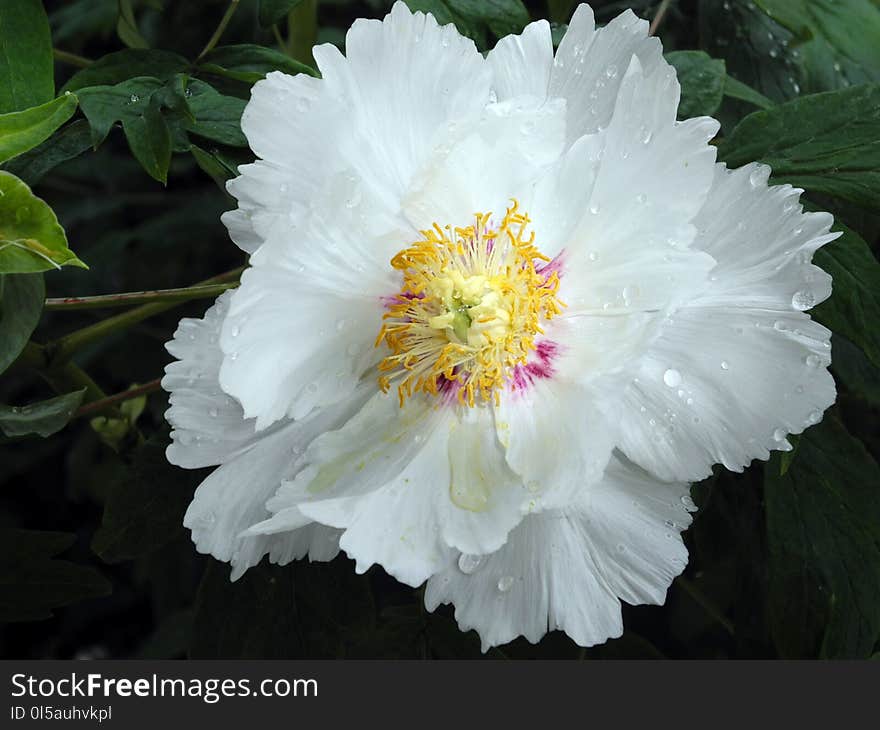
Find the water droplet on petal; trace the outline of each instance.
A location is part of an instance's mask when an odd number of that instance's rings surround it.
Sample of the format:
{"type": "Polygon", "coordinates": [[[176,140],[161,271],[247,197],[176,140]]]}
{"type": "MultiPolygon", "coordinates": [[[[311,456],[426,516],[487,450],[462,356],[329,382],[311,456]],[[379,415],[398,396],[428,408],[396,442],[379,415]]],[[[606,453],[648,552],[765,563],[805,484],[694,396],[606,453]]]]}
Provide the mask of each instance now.
{"type": "Polygon", "coordinates": [[[822,418],[822,413],[819,409],[815,409],[808,414],[807,421],[810,424],[815,424],[820,422],[822,418]]]}
{"type": "Polygon", "coordinates": [[[791,303],[793,308],[797,310],[802,311],[809,309],[815,305],[815,296],[810,290],[798,290],[792,297],[791,303]]]}
{"type": "Polygon", "coordinates": [[[459,558],[458,562],[458,566],[461,571],[466,574],[471,574],[479,568],[483,561],[483,556],[462,553],[459,558]]]}
{"type": "Polygon", "coordinates": [[[722,370],[728,370],[730,366],[729,367],[729,363],[726,361],[722,361],[720,364],[722,370]]]}
{"type": "Polygon", "coordinates": [[[765,167],[758,167],[750,173],[749,180],[752,187],[758,187],[766,184],[769,176],[769,168],[765,167]]]}
{"type": "Polygon", "coordinates": [[[696,510],[696,506],[692,499],[689,495],[684,495],[679,499],[686,510],[691,511],[696,510]]]}
{"type": "Polygon", "coordinates": [[[514,583],[514,578],[511,576],[503,576],[498,580],[497,587],[500,592],[504,593],[510,590],[514,583]]]}
{"type": "Polygon", "coordinates": [[[777,442],[781,442],[785,440],[786,433],[783,429],[779,428],[774,431],[773,435],[773,439],[777,442]]]}
{"type": "Polygon", "coordinates": [[[668,369],[664,372],[663,379],[664,383],[669,387],[675,387],[679,385],[682,381],[681,375],[678,370],[672,369],[668,369]]]}

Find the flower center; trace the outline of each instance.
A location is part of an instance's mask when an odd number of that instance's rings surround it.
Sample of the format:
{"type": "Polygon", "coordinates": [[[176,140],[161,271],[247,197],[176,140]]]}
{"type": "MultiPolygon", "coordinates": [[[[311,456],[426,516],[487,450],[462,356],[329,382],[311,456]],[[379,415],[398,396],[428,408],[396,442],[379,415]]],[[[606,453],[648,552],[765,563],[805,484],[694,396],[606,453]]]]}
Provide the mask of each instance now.
{"type": "Polygon", "coordinates": [[[475,213],[475,224],[463,228],[435,225],[422,233],[423,238],[396,254],[390,264],[404,275],[401,291],[391,299],[375,345],[385,342],[391,352],[379,363],[379,385],[385,393],[396,380],[400,403],[417,392],[433,394],[455,392],[460,404],[473,406],[480,401],[498,400],[500,390],[515,366],[526,364],[529,353],[535,349],[534,337],[542,332],[541,323],[559,313],[563,304],[556,296],[559,285],[558,272],[542,265],[550,260],[534,247],[534,232],[527,234],[529,215],[519,212],[515,199],[498,227],[491,225],[491,213],[475,213]]]}

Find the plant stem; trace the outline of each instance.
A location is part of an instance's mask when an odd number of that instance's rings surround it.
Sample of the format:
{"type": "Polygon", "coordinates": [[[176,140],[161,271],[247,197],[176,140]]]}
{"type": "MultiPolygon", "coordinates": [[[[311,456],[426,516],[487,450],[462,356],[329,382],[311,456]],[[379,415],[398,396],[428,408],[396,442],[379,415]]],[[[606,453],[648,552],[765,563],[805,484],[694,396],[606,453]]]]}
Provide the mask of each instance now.
{"type": "Polygon", "coordinates": [[[682,576],[678,576],[674,583],[681,588],[719,624],[723,627],[730,636],[735,636],[735,631],[733,624],[723,613],[714,602],[689,580],[682,576]]]}
{"type": "Polygon", "coordinates": [[[649,27],[649,35],[654,35],[660,26],[671,3],[671,0],[662,0],[649,27]]]}
{"type": "Polygon", "coordinates": [[[230,3],[226,10],[213,34],[206,45],[199,54],[196,59],[197,62],[210,52],[216,46],[226,29],[231,19],[238,7],[240,0],[230,0],[230,3]]]}
{"type": "Polygon", "coordinates": [[[312,49],[317,39],[317,0],[305,0],[288,13],[288,43],[289,55],[296,60],[309,65],[316,64],[312,55],[312,49]]]}
{"type": "MultiPolygon", "coordinates": [[[[177,299],[153,301],[83,328],[45,345],[50,367],[55,368],[69,361],[74,354],[85,346],[114,332],[125,329],[146,319],[173,308],[187,299],[177,299]]],[[[194,289],[238,278],[243,268],[240,268],[195,284],[194,289]]]]}
{"type": "MultiPolygon", "coordinates": [[[[23,367],[35,370],[50,386],[57,394],[61,395],[85,388],[86,392],[84,399],[87,403],[99,401],[107,397],[104,392],[87,373],[74,363],[69,362],[57,367],[52,368],[45,347],[33,342],[28,342],[12,367],[23,367]]],[[[121,415],[115,408],[111,410],[114,415],[121,415]]]]}
{"type": "Polygon", "coordinates": [[[82,406],[74,413],[73,418],[78,418],[93,415],[106,410],[114,406],[118,403],[144,395],[161,389],[161,377],[144,384],[116,394],[92,401],[82,406]]]}
{"type": "Polygon", "coordinates": [[[59,61],[78,67],[83,68],[89,67],[93,62],[91,59],[69,52],[54,48],[53,51],[54,58],[59,61]]]}
{"type": "Polygon", "coordinates": [[[55,298],[47,298],[44,305],[44,309],[50,311],[69,311],[108,308],[143,304],[160,301],[167,302],[185,302],[190,300],[215,297],[230,288],[237,286],[237,281],[218,284],[178,288],[81,297],[55,298]]]}

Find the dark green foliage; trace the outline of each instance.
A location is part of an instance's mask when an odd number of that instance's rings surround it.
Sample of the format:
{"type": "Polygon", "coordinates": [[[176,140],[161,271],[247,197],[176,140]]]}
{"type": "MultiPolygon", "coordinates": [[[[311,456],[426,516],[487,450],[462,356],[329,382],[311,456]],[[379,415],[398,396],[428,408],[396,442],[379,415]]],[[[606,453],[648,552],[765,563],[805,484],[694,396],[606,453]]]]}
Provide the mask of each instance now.
{"type": "Polygon", "coordinates": [[[822,425],[808,430],[800,441],[797,457],[785,475],[780,475],[773,460],[766,468],[765,487],[770,566],[769,610],[772,635],[781,656],[795,658],[819,656],[830,658],[866,658],[873,653],[880,630],[880,501],[876,495],[880,482],[880,469],[863,445],[828,415],[822,425]]]}
{"type": "MultiPolygon", "coordinates": [[[[547,636],[536,647],[521,639],[484,654],[474,631],[460,632],[450,606],[429,615],[421,594],[374,568],[358,576],[344,553],[329,563],[296,562],[280,568],[266,560],[232,583],[229,566],[197,553],[181,520],[205,471],[174,468],[166,460],[168,403],[157,382],[169,357],[164,347],[182,316],[201,316],[209,300],[186,303],[90,342],[70,360],[59,359],[57,341],[127,309],[66,309],[57,298],[188,286],[245,264],[218,217],[234,205],[224,186],[240,166],[254,160],[239,124],[253,85],[272,71],[317,76],[309,46],[313,38],[344,47],[345,33],[356,17],[382,17],[391,1],[240,0],[232,13],[228,1],[0,0],[0,242],[37,241],[54,264],[23,243],[0,250],[0,621],[16,623],[0,633],[0,653],[5,658],[105,656],[126,658],[875,658],[880,650],[880,5],[875,0],[695,0],[670,3],[657,33],[682,85],[679,118],[715,115],[722,123],[717,153],[731,168],[759,159],[774,168],[772,181],[803,187],[805,208],[833,212],[842,237],[819,251],[813,260],[834,277],[832,297],[811,311],[833,333],[832,366],[839,402],[820,424],[790,439],[795,448],[741,474],[719,468],[691,491],[699,509],[686,536],[690,559],[684,575],[672,583],[664,606],[625,607],[623,637],[583,651],[558,631],[547,636]],[[103,395],[124,393],[133,383],[149,384],[142,400],[116,400],[96,410],[92,402],[103,395]],[[83,259],[91,268],[56,268],[83,259]],[[221,17],[229,24],[209,43],[221,17]]],[[[487,53],[499,38],[548,17],[554,42],[559,43],[576,2],[553,0],[408,0],[408,6],[453,24],[487,53]]],[[[592,4],[600,26],[631,4],[637,15],[652,19],[659,2],[592,4]]]]}
{"type": "Polygon", "coordinates": [[[48,618],[52,615],[52,609],[86,599],[108,595],[112,589],[110,583],[92,568],[53,558],[69,548],[76,539],[72,534],[0,528],[0,621],[30,621],[48,618]]]}

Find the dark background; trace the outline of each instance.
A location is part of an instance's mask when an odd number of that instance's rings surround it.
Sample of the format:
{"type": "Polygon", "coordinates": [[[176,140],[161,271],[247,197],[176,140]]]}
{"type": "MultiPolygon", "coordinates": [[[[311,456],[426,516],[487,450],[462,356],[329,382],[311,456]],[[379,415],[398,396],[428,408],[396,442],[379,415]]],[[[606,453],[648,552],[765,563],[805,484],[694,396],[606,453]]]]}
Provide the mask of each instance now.
{"type": "MultiPolygon", "coordinates": [[[[449,606],[427,615],[419,592],[397,583],[377,567],[360,577],[343,554],[330,564],[299,563],[283,568],[260,565],[235,584],[228,583],[228,567],[196,553],[180,520],[195,486],[205,473],[169,468],[162,459],[166,397],[152,392],[136,425],[148,445],[114,450],[105,445],[84,418],[50,439],[0,444],[0,526],[76,533],[76,542],[62,558],[97,569],[112,584],[112,593],[56,609],[52,618],[0,627],[0,655],[7,658],[342,657],[481,657],[476,634],[458,632],[449,606]],[[101,531],[104,506],[115,498],[114,535],[101,531]]],[[[764,469],[779,468],[778,459],[736,475],[722,471],[693,489],[700,510],[685,537],[692,556],[685,574],[672,585],[665,607],[624,607],[625,636],[585,651],[556,631],[534,647],[522,639],[487,654],[495,658],[742,658],[822,655],[823,637],[835,605],[822,592],[829,581],[820,568],[782,585],[772,570],[766,527],[764,469]]],[[[218,216],[235,204],[185,153],[174,156],[166,188],[147,176],[132,157],[118,129],[98,148],[59,166],[33,189],[54,208],[79,256],[90,263],[90,271],[67,270],[46,276],[47,296],[83,295],[185,286],[244,264],[244,257],[229,240],[218,216]]],[[[815,79],[800,65],[795,37],[749,3],[695,2],[671,2],[658,32],[666,50],[700,48],[727,61],[727,71],[776,101],[845,84],[846,78],[815,79]]],[[[163,347],[181,316],[200,316],[208,304],[204,301],[183,305],[92,346],[76,358],[108,394],[158,378],[169,358],[163,347]]],[[[133,3],[140,31],[152,48],[168,49],[193,59],[211,35],[228,2],[197,2],[133,3]]],[[[46,0],[55,47],[93,59],[124,47],[117,34],[117,0],[46,0]]],[[[864,392],[853,392],[844,382],[832,418],[857,434],[875,459],[878,455],[876,370],[853,345],[835,337],[835,353],[865,378],[864,392]]],[[[356,17],[382,17],[391,3],[324,0],[318,4],[318,42],[344,43],[344,31],[356,17]]],[[[274,34],[258,25],[256,0],[243,0],[221,43],[277,44],[274,34]]],[[[53,395],[39,379],[18,373],[0,379],[0,402],[28,402],[53,395]]],[[[46,313],[34,338],[42,342],[95,321],[103,312],[46,313]]],[[[868,212],[814,195],[815,204],[832,209],[876,248],[879,221],[868,212]]],[[[606,22],[628,5],[650,20],[660,2],[594,3],[598,22],[606,22]]],[[[531,15],[566,23],[572,2],[526,2],[531,15]]],[[[755,108],[727,98],[718,114],[728,134],[733,123],[755,108]]],[[[58,88],[77,68],[60,61],[55,67],[58,88]]],[[[246,149],[220,149],[233,160],[248,160],[246,149]]],[[[496,42],[491,31],[483,31],[488,48],[496,42]]],[[[247,98],[246,85],[227,91],[247,98]]]]}

